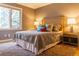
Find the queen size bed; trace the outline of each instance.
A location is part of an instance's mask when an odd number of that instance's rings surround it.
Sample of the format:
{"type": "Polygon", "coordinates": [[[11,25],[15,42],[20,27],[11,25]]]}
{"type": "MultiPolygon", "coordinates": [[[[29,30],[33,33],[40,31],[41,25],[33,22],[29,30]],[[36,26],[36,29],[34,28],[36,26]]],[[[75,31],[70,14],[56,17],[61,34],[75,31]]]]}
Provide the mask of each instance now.
{"type": "Polygon", "coordinates": [[[53,46],[54,46],[60,42],[60,37],[62,34],[62,32],[61,31],[57,32],[44,32],[30,31],[19,31],[15,33],[14,38],[15,40],[16,38],[16,43],[22,47],[22,48],[30,51],[37,55],[38,54],[39,54],[44,51],[53,46]]]}

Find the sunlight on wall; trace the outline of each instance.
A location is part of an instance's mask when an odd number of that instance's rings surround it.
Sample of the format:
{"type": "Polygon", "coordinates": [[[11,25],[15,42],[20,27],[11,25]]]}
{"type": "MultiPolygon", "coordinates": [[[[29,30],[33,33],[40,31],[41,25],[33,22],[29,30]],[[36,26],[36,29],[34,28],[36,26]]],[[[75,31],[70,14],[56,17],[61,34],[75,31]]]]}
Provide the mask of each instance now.
{"type": "MultiPolygon", "coordinates": [[[[79,29],[78,31],[79,27],[78,25],[74,25],[73,28],[73,32],[75,33],[79,32],[79,29]]],[[[64,32],[70,32],[70,26],[68,26],[64,28],[64,32]]]]}
{"type": "Polygon", "coordinates": [[[43,20],[45,16],[38,16],[36,19],[37,22],[39,22],[39,24],[42,24],[42,20],[43,20]]]}
{"type": "Polygon", "coordinates": [[[35,27],[37,28],[38,26],[39,25],[44,23],[42,22],[45,16],[40,16],[36,17],[36,18],[34,22],[35,27]]]}

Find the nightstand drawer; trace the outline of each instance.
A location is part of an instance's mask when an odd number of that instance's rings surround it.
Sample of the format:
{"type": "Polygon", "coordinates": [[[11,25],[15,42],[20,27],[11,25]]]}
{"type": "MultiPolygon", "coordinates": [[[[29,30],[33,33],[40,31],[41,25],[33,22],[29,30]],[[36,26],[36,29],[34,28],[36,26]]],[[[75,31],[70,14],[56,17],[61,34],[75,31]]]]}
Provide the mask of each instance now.
{"type": "Polygon", "coordinates": [[[78,42],[78,38],[71,38],[70,41],[70,43],[77,44],[78,42]]]}
{"type": "Polygon", "coordinates": [[[65,42],[69,42],[69,38],[67,37],[63,37],[62,41],[65,42]]]}

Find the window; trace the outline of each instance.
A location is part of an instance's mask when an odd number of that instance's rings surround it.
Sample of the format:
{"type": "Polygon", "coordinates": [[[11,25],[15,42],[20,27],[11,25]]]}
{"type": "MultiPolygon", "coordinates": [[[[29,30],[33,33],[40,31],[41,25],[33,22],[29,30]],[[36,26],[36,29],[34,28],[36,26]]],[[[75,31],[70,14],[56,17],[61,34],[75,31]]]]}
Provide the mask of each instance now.
{"type": "Polygon", "coordinates": [[[16,10],[12,10],[12,28],[15,28],[16,29],[20,27],[20,11],[16,10]]]}
{"type": "Polygon", "coordinates": [[[0,29],[21,29],[21,10],[13,8],[11,8],[0,6],[0,29]]]}
{"type": "Polygon", "coordinates": [[[10,16],[9,18],[10,13],[9,15],[10,11],[10,9],[2,7],[0,7],[0,28],[7,29],[5,28],[10,28],[9,24],[10,16]]]}

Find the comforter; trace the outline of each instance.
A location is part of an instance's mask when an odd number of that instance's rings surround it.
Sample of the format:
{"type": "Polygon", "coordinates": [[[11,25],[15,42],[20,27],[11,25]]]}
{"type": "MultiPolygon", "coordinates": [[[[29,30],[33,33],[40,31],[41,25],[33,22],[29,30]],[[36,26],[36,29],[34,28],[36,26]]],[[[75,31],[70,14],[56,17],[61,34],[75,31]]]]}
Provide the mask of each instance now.
{"type": "Polygon", "coordinates": [[[18,31],[20,32],[16,32],[14,36],[14,39],[16,39],[17,44],[23,47],[23,48],[33,52],[33,53],[38,54],[51,47],[55,45],[60,42],[60,37],[62,33],[63,32],[44,32],[30,31],[18,31]]]}

